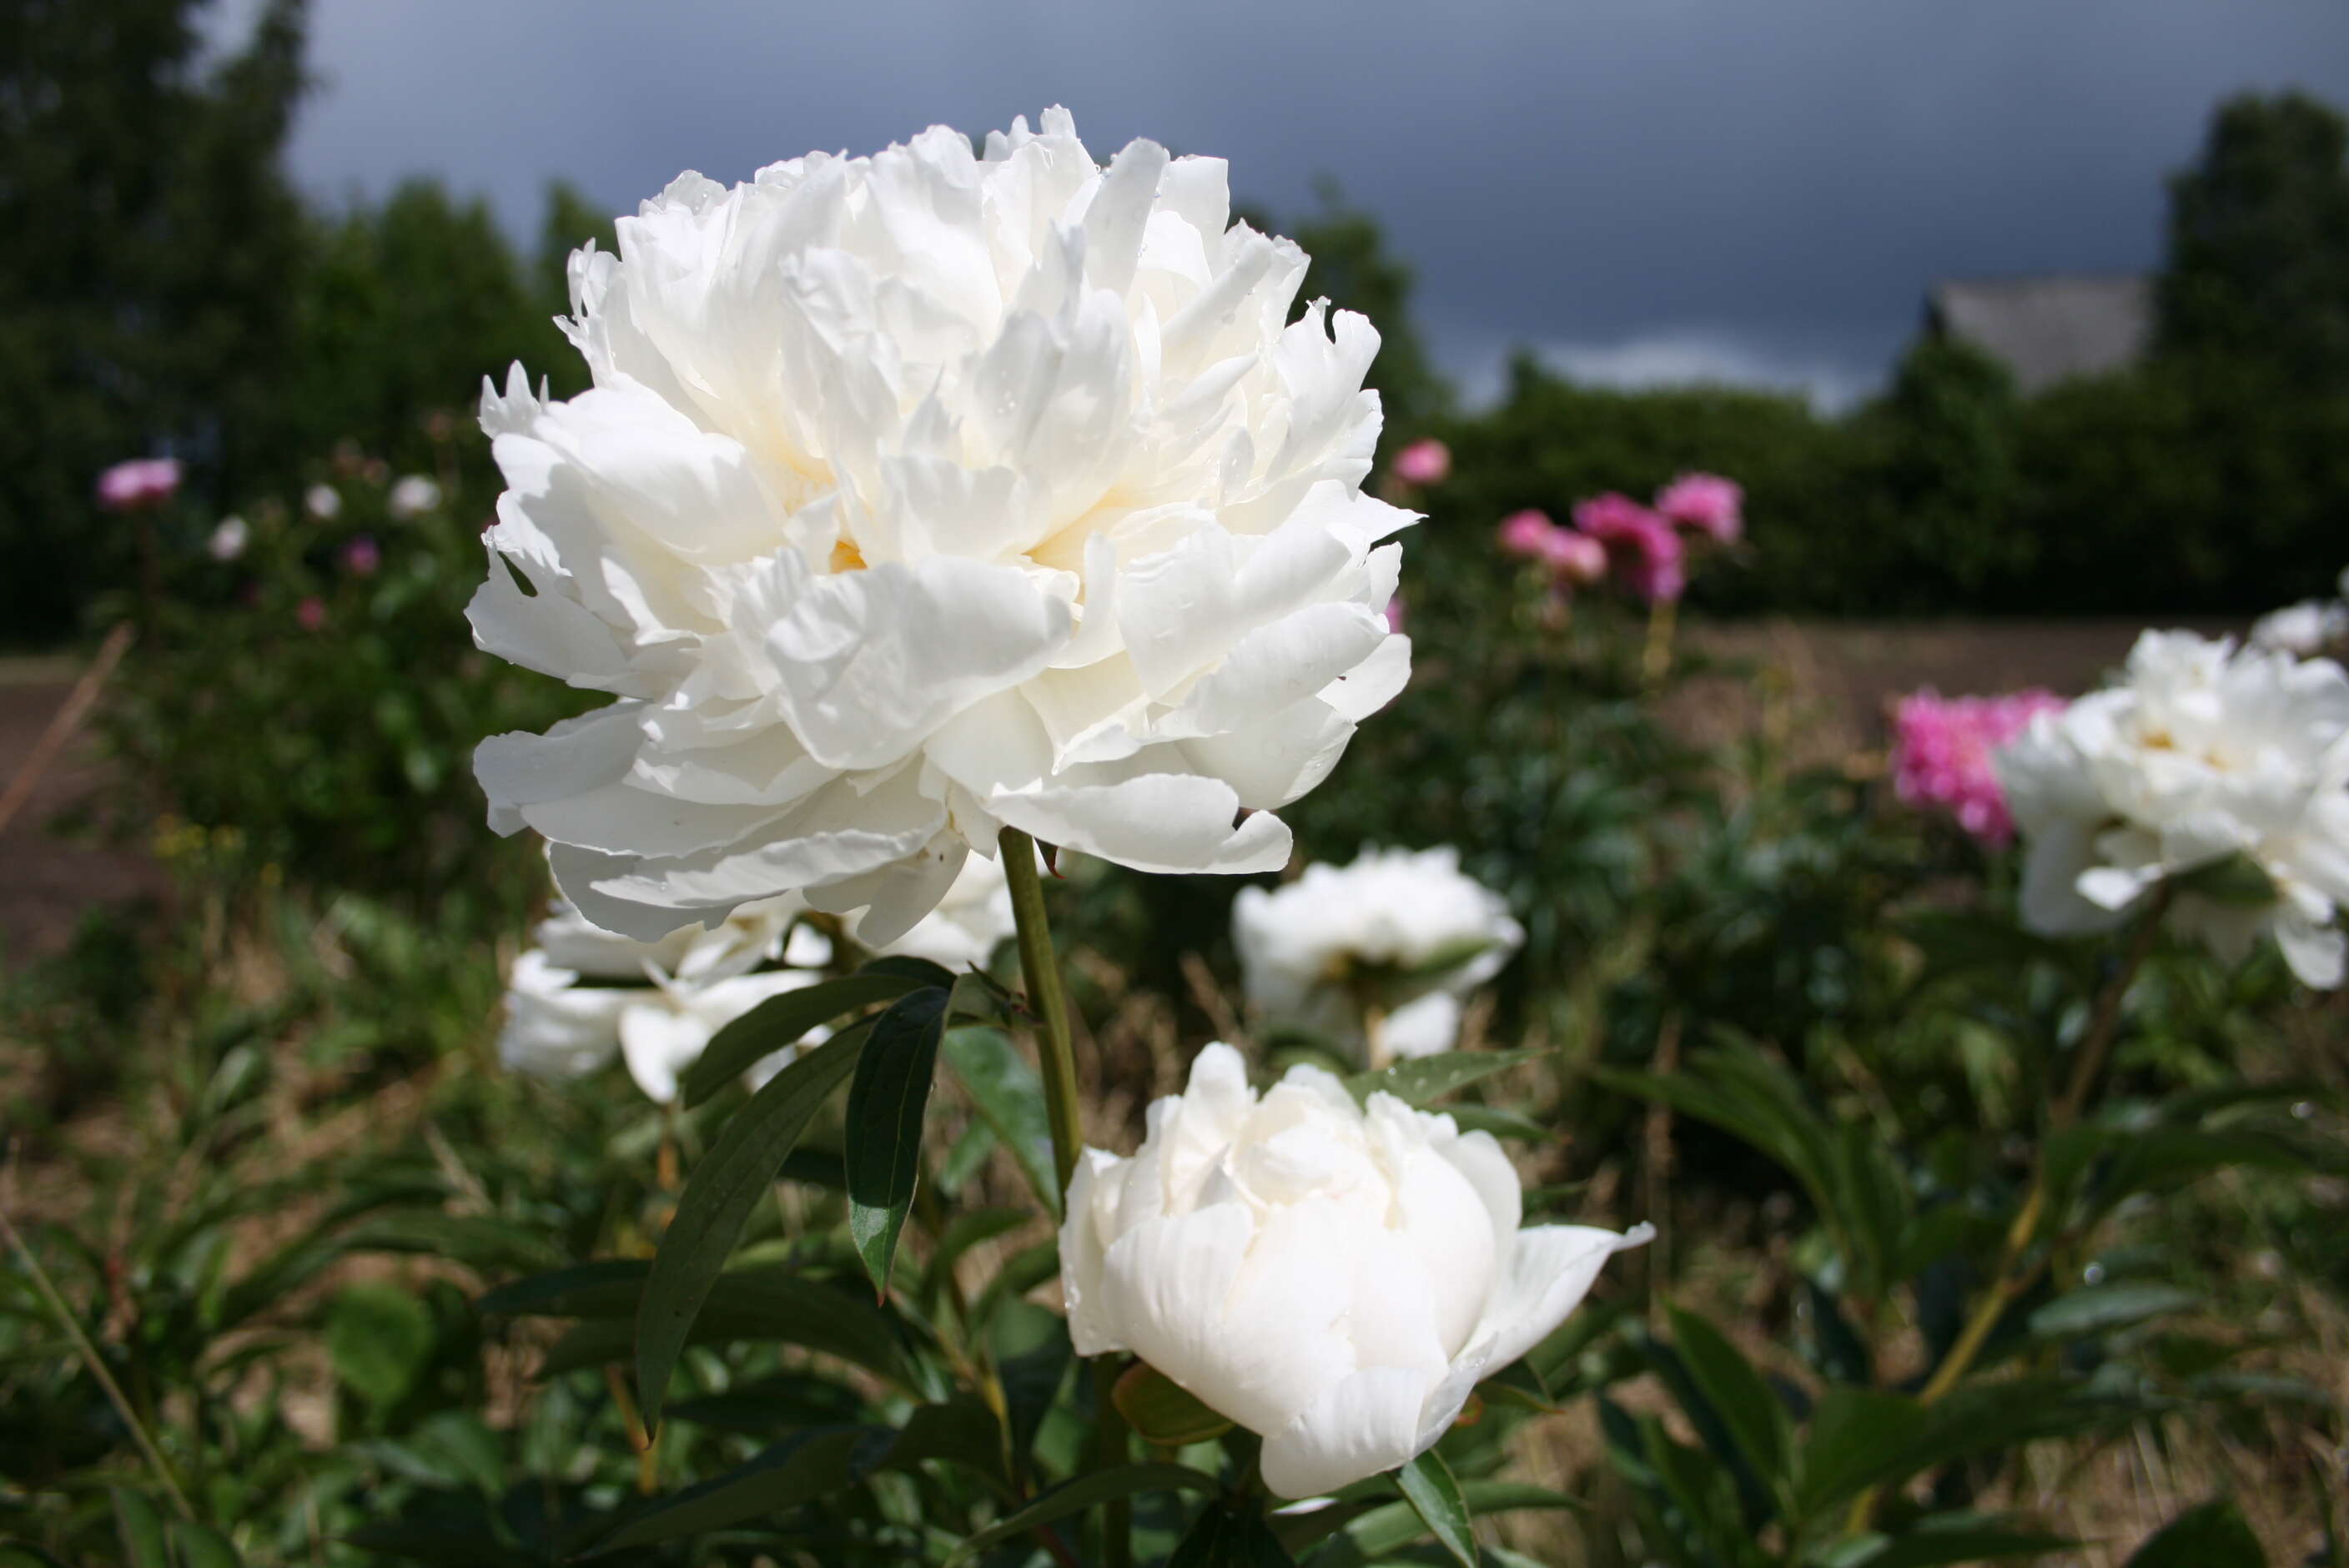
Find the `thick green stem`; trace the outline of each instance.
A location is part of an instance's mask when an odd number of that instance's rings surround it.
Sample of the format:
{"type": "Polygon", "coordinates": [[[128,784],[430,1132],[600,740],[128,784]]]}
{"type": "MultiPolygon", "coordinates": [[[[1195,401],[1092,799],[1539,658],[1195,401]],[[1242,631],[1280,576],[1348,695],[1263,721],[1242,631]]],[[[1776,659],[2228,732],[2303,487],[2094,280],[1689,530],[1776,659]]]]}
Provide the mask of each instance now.
{"type": "Polygon", "coordinates": [[[1073,1051],[1065,995],[1049,927],[1034,842],[1027,833],[1007,826],[999,835],[999,851],[1013,903],[1019,949],[1030,1007],[1036,1016],[1039,1055],[1058,1185],[1063,1196],[1071,1179],[1082,1143],[1073,1051]]]}
{"type": "Polygon", "coordinates": [[[0,1213],[0,1232],[25,1265],[47,1307],[128,1429],[141,1455],[182,1518],[193,1522],[196,1517],[174,1471],[63,1296],[4,1212],[0,1213]]]}
{"type": "MultiPolygon", "coordinates": [[[[2172,885],[2165,881],[2152,898],[2118,965],[2101,992],[2064,1091],[2051,1105],[2030,1187],[2006,1235],[1992,1283],[1917,1398],[1928,1407],[1947,1396],[1968,1372],[2008,1309],[2030,1289],[2047,1260],[2025,1261],[2051,1200],[2046,1151],[2052,1136],[2075,1123],[2085,1109],[2116,1041],[2124,996],[2152,951],[2173,896],[2172,885]]],[[[1847,1523],[1856,1534],[1871,1525],[1880,1491],[1874,1488],[1856,1500],[1847,1523]]]]}

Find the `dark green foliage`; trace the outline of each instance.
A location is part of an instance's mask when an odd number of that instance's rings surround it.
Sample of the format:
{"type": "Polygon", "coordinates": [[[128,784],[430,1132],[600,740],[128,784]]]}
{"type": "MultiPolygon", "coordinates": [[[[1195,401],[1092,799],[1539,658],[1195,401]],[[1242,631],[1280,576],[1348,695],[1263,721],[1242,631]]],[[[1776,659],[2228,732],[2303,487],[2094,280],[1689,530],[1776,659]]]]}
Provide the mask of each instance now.
{"type": "Polygon", "coordinates": [[[2170,181],[2169,262],[2159,294],[2159,333],[2165,353],[2189,358],[2248,359],[2267,363],[2298,390],[2349,391],[2349,124],[2337,110],[2295,91],[2271,97],[2250,93],[2224,103],[2214,117],[2199,160],[2170,181]]]}
{"type": "Polygon", "coordinates": [[[12,237],[0,263],[0,635],[13,643],[51,640],[70,631],[88,594],[128,569],[128,525],[98,513],[92,488],[101,469],[127,458],[173,454],[190,461],[198,489],[230,494],[255,481],[285,451],[287,378],[297,353],[288,284],[299,263],[303,218],[277,160],[302,88],[303,0],[270,0],[243,49],[207,72],[200,67],[195,0],[21,0],[0,10],[0,228],[12,237]]]}

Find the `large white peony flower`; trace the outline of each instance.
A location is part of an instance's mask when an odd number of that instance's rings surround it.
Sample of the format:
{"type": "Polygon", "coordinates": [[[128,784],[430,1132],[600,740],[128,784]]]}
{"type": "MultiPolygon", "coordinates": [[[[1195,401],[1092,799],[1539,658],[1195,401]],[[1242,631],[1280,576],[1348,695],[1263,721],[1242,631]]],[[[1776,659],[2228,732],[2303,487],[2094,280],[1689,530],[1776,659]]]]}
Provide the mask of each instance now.
{"type": "Polygon", "coordinates": [[[519,369],[481,410],[503,477],[489,577],[469,611],[481,647],[619,700],[546,733],[492,737],[475,758],[497,829],[542,831],[564,891],[595,924],[647,939],[786,890],[833,913],[864,908],[859,936],[886,945],[937,903],[974,845],[988,853],[1002,825],[1144,871],[1250,872],[1284,865],[1290,836],[1271,812],[1324,778],[1361,719],[1387,702],[1408,676],[1409,645],[1386,626],[1400,546],[1380,543],[1413,516],[1359,492],[1381,425],[1378,398],[1361,385],[1379,342],[1367,320],[1316,304],[1288,321],[1308,259],[1294,244],[1230,222],[1225,164],[1134,141],[1102,169],[1060,109],[988,138],[983,157],[944,127],[865,160],[810,154],[730,189],[688,173],[618,226],[618,253],[574,256],[571,334],[595,384],[566,403],[533,396],[519,369]]]}
{"type": "Polygon", "coordinates": [[[2021,907],[2027,925],[2054,934],[2110,929],[2166,879],[2242,856],[2264,873],[2273,897],[2216,896],[2184,883],[2170,909],[2173,924],[2237,959],[2263,930],[2273,934],[2293,972],[2313,986],[2339,985],[2347,942],[2333,922],[2349,900],[2349,675],[2329,659],[2304,660],[2185,633],[2146,632],[2134,646],[2122,682],[2035,720],[1996,757],[2001,781],[2027,848],[2021,907]]]}
{"type": "Polygon", "coordinates": [[[1504,1369],[1560,1325],[1588,1292],[1608,1255],[1651,1234],[1556,1224],[1522,1228],[1520,1180],[1495,1140],[1378,1093],[1359,1108],[1334,1077],[1299,1067],[1258,1100],[1237,1050],[1213,1044],[1195,1059],[1185,1093],[1154,1103],[1143,1148],[1129,1159],[1088,1148],[1070,1189],[1060,1248],[1071,1335],[1080,1356],[1129,1350],[1223,1416],[1262,1435],[1262,1478],[1281,1497],[1314,1496],[1400,1465],[1432,1445],[1456,1418],[1478,1379],[1504,1369]]]}
{"type": "Polygon", "coordinates": [[[1247,1000],[1265,1018],[1303,1026],[1372,1057],[1428,1055],[1452,1048],[1459,1031],[1463,998],[1498,972],[1522,944],[1524,933],[1501,897],[1459,871],[1457,850],[1441,847],[1422,851],[1365,848],[1349,866],[1311,865],[1299,879],[1273,890],[1243,888],[1234,905],[1234,936],[1247,1000]]]}
{"type": "MultiPolygon", "coordinates": [[[[659,1103],[676,1099],[679,1077],[719,1029],[771,996],[818,982],[831,955],[831,943],[809,927],[791,923],[799,912],[795,901],[777,900],[746,907],[711,930],[681,932],[657,943],[642,943],[601,931],[561,902],[534,932],[536,945],[519,955],[510,974],[499,1051],[506,1066],[538,1077],[571,1080],[596,1072],[618,1054],[640,1089],[659,1103]],[[779,957],[789,968],[761,970],[759,966],[779,957]]],[[[760,1065],[769,1074],[790,1057],[789,1048],[760,1065]]]]}

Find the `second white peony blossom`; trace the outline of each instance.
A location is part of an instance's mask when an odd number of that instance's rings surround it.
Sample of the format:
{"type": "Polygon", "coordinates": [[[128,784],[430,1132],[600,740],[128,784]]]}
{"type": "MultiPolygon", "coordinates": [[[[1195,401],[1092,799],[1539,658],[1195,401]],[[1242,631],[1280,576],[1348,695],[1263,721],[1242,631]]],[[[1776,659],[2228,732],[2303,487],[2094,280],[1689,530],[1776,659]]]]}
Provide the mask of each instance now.
{"type": "Polygon", "coordinates": [[[1997,754],[1998,775],[2026,847],[2022,910],[2026,924],[2058,935],[2112,928],[2168,880],[2184,878],[2173,890],[2170,924],[2236,960],[2263,931],[2275,936],[2292,970],[2311,986],[2340,985],[2349,942],[2334,923],[2349,901],[2349,673],[2329,659],[2303,659],[2183,632],[2147,632],[2137,641],[2121,682],[2033,719],[2028,730],[1997,754]],[[2199,889],[2191,874],[2239,858],[2260,875],[2199,889]]]}
{"type": "Polygon", "coordinates": [[[885,946],[938,903],[973,847],[989,854],[1003,826],[1143,871],[1252,872],[1285,865],[1291,839],[1273,811],[1314,787],[1409,674],[1409,643],[1386,624],[1408,512],[1361,494],[1381,418],[1362,381],[1379,341],[1366,319],[1317,304],[1288,319],[1308,261],[1296,245],[1231,222],[1225,163],[1135,141],[1101,167],[1059,109],[973,147],[943,127],[867,159],[810,154],[730,188],[688,173],[617,226],[618,253],[574,256],[570,332],[595,385],[564,403],[533,394],[519,368],[481,410],[505,483],[471,619],[481,647],[618,700],[546,733],[493,736],[475,756],[494,827],[544,834],[564,892],[598,926],[647,939],[788,891],[831,913],[861,911],[860,939],[885,946]]]}
{"type": "Polygon", "coordinates": [[[1312,865],[1297,880],[1273,890],[1244,888],[1234,903],[1233,932],[1247,1001],[1266,1020],[1310,1029],[1379,1067],[1390,1057],[1423,1056],[1451,1049],[1457,1040],[1465,996],[1496,975],[1523,943],[1523,931],[1500,896],[1459,871],[1457,850],[1445,846],[1421,851],[1366,848],[1347,866],[1312,865]]]}
{"type": "Polygon", "coordinates": [[[1282,1498],[1313,1497],[1401,1465],[1433,1444],[1457,1418],[1478,1380],[1503,1370],[1557,1327],[1587,1295],[1609,1255],[1651,1234],[1566,1225],[1523,1226],[1520,1179],[1494,1139],[1376,1093],[1361,1107],[1330,1074],[1299,1066],[1258,1099],[1237,1051],[1218,1043],[1195,1059],[1186,1092],[1154,1103],[1143,1148],[1128,1158],[1088,1148],[1071,1185],[1060,1246],[1071,1336],[1080,1356],[1131,1351],[1219,1414],[1261,1435],[1264,1483],[1282,1498]]]}

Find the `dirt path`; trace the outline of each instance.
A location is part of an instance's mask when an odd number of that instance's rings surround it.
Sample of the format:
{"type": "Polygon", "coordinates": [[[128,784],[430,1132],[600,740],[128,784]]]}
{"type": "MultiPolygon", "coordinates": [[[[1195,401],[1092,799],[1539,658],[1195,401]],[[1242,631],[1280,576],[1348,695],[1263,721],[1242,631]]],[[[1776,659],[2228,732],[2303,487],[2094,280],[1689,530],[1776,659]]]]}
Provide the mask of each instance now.
{"type": "MultiPolygon", "coordinates": [[[[99,803],[106,770],[95,741],[86,729],[73,739],[45,772],[26,806],[0,832],[0,968],[13,969],[67,946],[85,911],[160,891],[160,871],[144,855],[103,845],[93,831],[60,831],[99,803]]],[[[64,658],[0,658],[0,787],[13,778],[70,691],[78,666],[64,658]]]]}

